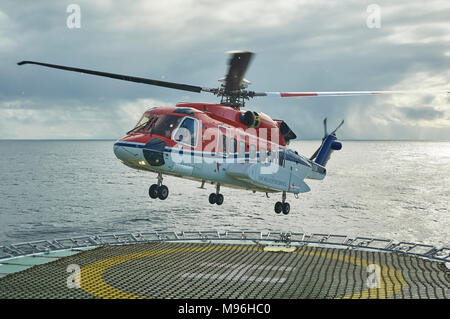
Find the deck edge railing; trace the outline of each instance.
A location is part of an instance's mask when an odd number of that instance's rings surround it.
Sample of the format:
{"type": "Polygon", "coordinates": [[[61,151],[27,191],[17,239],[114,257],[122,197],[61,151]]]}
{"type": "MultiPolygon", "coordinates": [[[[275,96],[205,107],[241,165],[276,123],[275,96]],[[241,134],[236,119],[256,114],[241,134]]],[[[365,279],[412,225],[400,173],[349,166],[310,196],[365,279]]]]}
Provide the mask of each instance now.
{"type": "Polygon", "coordinates": [[[402,241],[398,242],[388,239],[359,236],[352,238],[346,235],[339,234],[313,233],[309,234],[302,232],[285,232],[233,231],[204,230],[206,231],[158,232],[114,233],[110,234],[91,235],[25,242],[0,246],[0,260],[3,259],[69,249],[79,249],[99,246],[128,244],[161,241],[186,241],[190,240],[206,242],[213,241],[248,241],[254,243],[285,245],[318,245],[340,247],[348,249],[367,249],[394,253],[414,256],[442,262],[450,262],[450,247],[437,248],[432,245],[402,241]]]}

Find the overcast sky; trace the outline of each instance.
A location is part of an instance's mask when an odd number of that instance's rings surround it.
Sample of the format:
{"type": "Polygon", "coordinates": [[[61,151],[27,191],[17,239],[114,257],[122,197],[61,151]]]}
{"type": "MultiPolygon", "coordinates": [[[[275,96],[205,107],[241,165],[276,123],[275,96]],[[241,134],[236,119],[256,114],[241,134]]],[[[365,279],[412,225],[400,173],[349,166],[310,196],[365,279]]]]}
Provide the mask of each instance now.
{"type": "MultiPolygon", "coordinates": [[[[209,87],[218,86],[217,80],[226,74],[228,55],[224,52],[232,50],[249,50],[256,54],[245,77],[252,82],[250,89],[257,91],[316,91],[424,89],[441,90],[450,89],[450,4],[449,0],[427,1],[321,1],[202,0],[92,1],[19,1],[1,0],[0,8],[0,138],[119,138],[134,125],[145,109],[154,106],[173,105],[179,101],[216,102],[216,97],[206,93],[199,94],[168,89],[28,65],[19,67],[16,63],[22,60],[32,60],[209,87]],[[74,2],[81,10],[80,28],[69,28],[67,7],[74,2]],[[381,10],[379,28],[368,9],[369,4],[376,4],[381,10]]],[[[345,139],[405,139],[450,140],[450,97],[445,94],[435,95],[299,98],[286,99],[256,98],[246,105],[248,109],[261,111],[275,118],[284,119],[301,139],[321,138],[322,134],[322,119],[328,115],[330,127],[345,118],[346,123],[338,135],[345,139]]]]}

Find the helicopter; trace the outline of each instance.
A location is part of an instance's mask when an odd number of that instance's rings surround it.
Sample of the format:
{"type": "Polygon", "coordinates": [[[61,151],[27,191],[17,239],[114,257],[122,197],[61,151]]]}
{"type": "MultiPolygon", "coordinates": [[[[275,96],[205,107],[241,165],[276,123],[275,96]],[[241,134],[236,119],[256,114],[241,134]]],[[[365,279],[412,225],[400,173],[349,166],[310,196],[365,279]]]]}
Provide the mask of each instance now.
{"type": "Polygon", "coordinates": [[[205,92],[213,94],[220,98],[219,104],[182,102],[170,107],[152,107],[145,111],[133,129],[114,143],[113,150],[119,161],[130,168],[157,173],[157,182],[149,187],[149,198],[164,200],[168,198],[169,190],[163,183],[163,174],[201,182],[200,188],[204,189],[205,182],[215,185],[215,192],[210,193],[208,200],[210,204],[223,205],[224,197],[220,192],[221,186],[266,193],[281,193],[281,201],[277,201],[274,206],[275,213],[290,214],[290,204],[286,201],[288,192],[298,198],[299,194],[311,191],[304,179],[323,180],[327,174],[326,165],[333,151],[342,150],[342,145],[335,134],[344,123],[343,119],[334,130],[328,133],[326,117],[323,122],[324,134],[321,144],[311,156],[304,156],[289,147],[289,142],[297,137],[285,121],[274,119],[261,112],[241,110],[249,99],[257,97],[299,97],[348,96],[417,93],[430,93],[430,91],[344,91],[322,92],[256,92],[248,89],[250,82],[244,78],[247,69],[254,54],[248,51],[229,51],[231,56],[228,62],[228,71],[218,88],[211,88],[72,67],[32,61],[20,61],[18,65],[30,64],[145,84],[198,93],[205,92]]]}

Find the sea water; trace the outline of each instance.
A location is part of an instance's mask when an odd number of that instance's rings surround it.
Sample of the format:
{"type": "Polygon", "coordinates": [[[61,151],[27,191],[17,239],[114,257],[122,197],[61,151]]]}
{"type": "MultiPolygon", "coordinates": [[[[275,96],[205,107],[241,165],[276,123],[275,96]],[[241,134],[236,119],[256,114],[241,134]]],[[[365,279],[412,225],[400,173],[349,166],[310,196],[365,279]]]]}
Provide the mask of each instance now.
{"type": "MultiPolygon", "coordinates": [[[[120,232],[215,230],[223,231],[230,230],[273,231],[341,234],[351,236],[366,236],[431,244],[440,247],[450,245],[450,142],[372,141],[343,141],[343,150],[333,153],[327,167],[327,177],[322,181],[306,180],[312,191],[300,195],[298,199],[288,193],[287,200],[292,207],[289,215],[275,214],[273,207],[276,201],[281,201],[281,193],[268,195],[221,187],[225,200],[222,206],[208,204],[208,195],[216,190],[214,185],[206,184],[204,189],[199,189],[200,183],[169,176],[164,177],[164,184],[169,187],[169,197],[163,201],[148,198],[148,187],[156,182],[156,174],[131,169],[120,163],[113,153],[113,141],[101,140],[0,140],[0,245],[28,241],[120,232]]],[[[319,145],[321,141],[293,141],[290,147],[309,157],[319,145]]]]}

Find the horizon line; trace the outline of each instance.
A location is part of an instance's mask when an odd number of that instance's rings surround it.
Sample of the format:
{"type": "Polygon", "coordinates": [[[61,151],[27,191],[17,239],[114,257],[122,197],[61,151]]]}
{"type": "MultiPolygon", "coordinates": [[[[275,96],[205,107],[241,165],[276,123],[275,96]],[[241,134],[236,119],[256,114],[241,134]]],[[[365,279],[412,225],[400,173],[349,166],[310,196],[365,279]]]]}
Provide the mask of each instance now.
{"type": "MultiPolygon", "coordinates": [[[[0,141],[115,141],[121,138],[0,138],[0,141]]],[[[353,141],[357,142],[358,141],[371,141],[390,142],[388,141],[396,142],[400,141],[409,142],[450,142],[450,140],[440,139],[442,140],[436,139],[437,140],[431,139],[338,139],[341,141],[349,141],[349,142],[353,141]]],[[[319,141],[323,138],[312,138],[310,139],[297,139],[292,141],[296,142],[307,141],[319,141]]]]}

